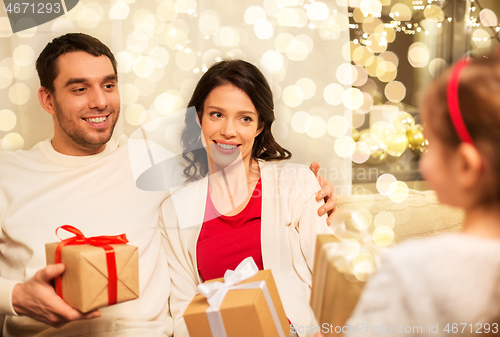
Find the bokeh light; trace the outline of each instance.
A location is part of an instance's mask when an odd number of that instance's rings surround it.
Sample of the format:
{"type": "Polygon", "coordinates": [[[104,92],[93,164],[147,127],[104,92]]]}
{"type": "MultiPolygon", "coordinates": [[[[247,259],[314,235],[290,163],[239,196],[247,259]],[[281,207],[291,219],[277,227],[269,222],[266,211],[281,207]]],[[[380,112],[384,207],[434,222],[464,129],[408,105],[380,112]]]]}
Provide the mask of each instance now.
{"type": "Polygon", "coordinates": [[[409,189],[406,183],[401,181],[396,182],[398,183],[393,183],[393,185],[396,188],[392,187],[394,191],[389,197],[393,202],[398,203],[404,202],[408,197],[409,195],[409,189]]]}
{"type": "Polygon", "coordinates": [[[428,64],[430,56],[430,52],[428,48],[424,43],[420,42],[415,42],[409,47],[408,56],[408,60],[413,67],[424,67],[428,64]]]}
{"type": "Polygon", "coordinates": [[[0,131],[4,131],[5,132],[11,131],[15,126],[17,121],[17,117],[16,116],[12,111],[7,109],[2,109],[4,110],[0,110],[0,131]]]}
{"type": "Polygon", "coordinates": [[[201,33],[205,35],[211,35],[215,33],[220,27],[220,19],[218,14],[214,11],[210,10],[206,10],[200,14],[198,23],[198,27],[201,33]]]}
{"type": "Polygon", "coordinates": [[[261,61],[261,65],[263,69],[271,72],[272,73],[277,73],[283,66],[284,61],[283,57],[281,53],[275,50],[267,50],[262,56],[261,61]]]}
{"type": "Polygon", "coordinates": [[[383,195],[388,196],[394,193],[398,187],[397,184],[393,184],[398,181],[397,180],[392,174],[385,173],[387,174],[383,174],[377,179],[376,186],[378,192],[383,195]]]}
{"type": "Polygon", "coordinates": [[[349,109],[354,110],[359,109],[363,104],[364,100],[364,96],[362,92],[358,89],[356,88],[350,88],[346,90],[345,90],[342,96],[342,101],[345,107],[349,109]]]}
{"type": "Polygon", "coordinates": [[[298,112],[294,114],[291,118],[291,122],[290,123],[293,130],[298,133],[304,133],[308,130],[306,128],[307,122],[311,117],[309,113],[302,111],[298,111],[298,112]]]}
{"type": "Polygon", "coordinates": [[[144,78],[151,76],[151,75],[155,69],[155,64],[153,60],[148,56],[140,56],[134,60],[133,65],[133,70],[135,74],[139,77],[144,78]]]}
{"type": "Polygon", "coordinates": [[[396,157],[400,157],[406,150],[408,147],[408,141],[405,132],[396,132],[398,133],[394,133],[390,134],[387,140],[387,153],[392,156],[396,157]]]}
{"type": "Polygon", "coordinates": [[[244,15],[244,19],[247,24],[254,24],[259,20],[264,19],[266,18],[266,14],[265,9],[260,6],[254,6],[249,6],[246,10],[244,15]]]}
{"type": "Polygon", "coordinates": [[[434,78],[438,76],[442,71],[446,69],[448,65],[446,61],[444,59],[440,58],[436,58],[429,62],[429,71],[432,77],[434,78]]]}
{"type": "Polygon", "coordinates": [[[140,125],[141,121],[141,115],[145,112],[145,108],[142,105],[138,104],[130,104],[125,110],[125,120],[131,125],[136,126],[140,125]]]}
{"type": "Polygon", "coordinates": [[[368,41],[367,48],[374,53],[381,53],[387,50],[387,46],[388,46],[387,40],[383,34],[379,33],[374,33],[369,36],[367,40],[368,41]]]}
{"type": "Polygon", "coordinates": [[[372,238],[374,243],[379,246],[382,247],[386,247],[392,244],[394,240],[394,235],[395,237],[393,230],[388,226],[380,226],[376,227],[372,234],[372,238]]]}
{"type": "Polygon", "coordinates": [[[177,52],[176,55],[175,59],[177,67],[178,67],[183,70],[189,70],[193,69],[196,64],[197,58],[196,54],[191,50],[189,49],[184,49],[177,52]]]}
{"type": "Polygon", "coordinates": [[[30,90],[28,86],[26,84],[22,83],[17,83],[12,85],[9,89],[9,91],[8,95],[11,102],[16,105],[22,105],[26,103],[30,98],[30,90]]]}
{"type": "Polygon", "coordinates": [[[316,92],[316,85],[314,81],[312,79],[308,78],[302,78],[296,81],[295,85],[297,86],[301,89],[304,95],[305,100],[313,98],[316,92]]]}
{"type": "Polygon", "coordinates": [[[197,2],[194,0],[184,0],[180,1],[175,1],[175,10],[179,13],[184,13],[191,14],[195,12],[197,7],[197,2]]]}
{"type": "Polygon", "coordinates": [[[296,107],[303,103],[304,98],[304,94],[302,90],[299,86],[293,85],[291,85],[286,87],[283,91],[282,96],[283,101],[287,106],[292,107],[296,107]]]}
{"type": "Polygon", "coordinates": [[[294,37],[292,34],[286,33],[281,33],[276,36],[276,37],[274,41],[274,46],[276,50],[282,53],[285,53],[289,44],[293,41],[294,41],[294,37]]]}
{"type": "Polygon", "coordinates": [[[2,89],[6,88],[11,85],[13,77],[14,77],[10,69],[6,67],[2,66],[0,66],[0,89],[2,89]]]}
{"type": "Polygon", "coordinates": [[[349,124],[345,117],[336,115],[329,118],[327,124],[327,130],[329,134],[335,137],[338,137],[346,135],[349,129],[349,124]]]}
{"type": "Polygon", "coordinates": [[[361,86],[365,84],[367,82],[368,78],[368,74],[365,68],[361,66],[357,65],[353,67],[355,67],[357,76],[354,82],[353,81],[353,86],[361,86]]]}
{"type": "Polygon", "coordinates": [[[131,104],[136,103],[139,98],[139,92],[138,88],[134,85],[130,83],[123,83],[120,89],[121,96],[123,103],[127,104],[131,104]]]}
{"type": "Polygon", "coordinates": [[[322,118],[318,116],[312,116],[311,118],[307,119],[305,126],[306,134],[312,138],[319,138],[325,134],[326,130],[326,124],[323,118],[322,118]]]}
{"type": "Polygon", "coordinates": [[[34,61],[35,55],[32,47],[31,47],[27,45],[21,45],[17,47],[16,47],[13,52],[13,59],[16,64],[22,67],[26,67],[32,65],[34,61]]]}
{"type": "Polygon", "coordinates": [[[358,76],[357,68],[351,64],[349,63],[345,63],[340,65],[337,69],[336,73],[336,77],[341,84],[350,85],[352,85],[356,80],[358,76]]]}
{"type": "Polygon", "coordinates": [[[329,14],[329,10],[328,6],[324,3],[319,1],[316,1],[309,5],[307,9],[307,17],[311,20],[325,20],[327,19],[329,14]]]}
{"type": "Polygon", "coordinates": [[[334,146],[334,150],[337,155],[342,158],[350,158],[355,150],[354,145],[355,143],[351,136],[341,136],[335,141],[334,146]]]}
{"type": "Polygon", "coordinates": [[[381,33],[379,32],[381,31],[377,30],[379,26],[384,26],[382,20],[378,18],[371,16],[367,16],[363,21],[362,26],[363,32],[369,35],[373,34],[374,33],[381,33]]]}
{"type": "MultiPolygon", "coordinates": [[[[362,253],[364,254],[359,254],[354,258],[353,263],[353,273],[356,279],[362,282],[366,282],[370,277],[376,270],[374,259],[372,255],[367,253],[362,253]]],[[[367,1],[369,0],[362,0],[367,1]]]]}
{"type": "Polygon", "coordinates": [[[412,12],[411,10],[406,4],[402,3],[397,3],[391,8],[390,13],[391,17],[395,20],[402,21],[410,21],[412,17],[412,12]]]}
{"type": "Polygon", "coordinates": [[[472,36],[472,40],[474,44],[477,48],[489,48],[491,45],[491,40],[490,35],[486,30],[479,28],[473,32],[472,36]]]}
{"type": "Polygon", "coordinates": [[[121,73],[127,73],[131,71],[133,66],[134,61],[134,57],[132,53],[127,51],[121,51],[116,54],[115,57],[117,61],[118,65],[118,71],[121,73]]]}
{"type": "Polygon", "coordinates": [[[362,142],[356,142],[354,145],[355,148],[351,157],[352,161],[359,164],[366,162],[370,156],[370,149],[369,147],[366,143],[362,142]]]}
{"type": "Polygon", "coordinates": [[[214,42],[217,46],[230,47],[234,47],[238,45],[240,41],[240,35],[237,29],[233,27],[228,26],[224,26],[217,30],[214,34],[214,42]]]}
{"type": "Polygon", "coordinates": [[[130,8],[129,7],[125,2],[119,1],[112,5],[109,11],[109,18],[112,20],[123,20],[127,18],[130,12],[130,8]]]}
{"type": "Polygon", "coordinates": [[[3,150],[8,151],[15,151],[20,150],[24,148],[24,140],[22,136],[17,133],[8,133],[2,140],[2,146],[3,150]]]}
{"type": "Polygon", "coordinates": [[[178,15],[178,13],[175,8],[175,3],[172,1],[163,1],[161,2],[160,2],[157,8],[156,12],[161,19],[165,21],[171,21],[176,19],[178,15]]]}
{"type": "Polygon", "coordinates": [[[263,40],[270,39],[274,34],[274,29],[271,23],[266,19],[260,19],[255,22],[254,27],[254,31],[255,33],[258,38],[263,40]]]}
{"type": "Polygon", "coordinates": [[[362,0],[360,6],[361,11],[366,15],[380,16],[381,14],[382,9],[382,5],[379,0],[362,0]]]}
{"type": "Polygon", "coordinates": [[[388,100],[392,102],[399,102],[403,100],[405,98],[406,94],[406,89],[405,85],[401,82],[397,81],[392,81],[387,84],[384,90],[384,93],[388,100]]]}
{"type": "Polygon", "coordinates": [[[443,10],[438,6],[433,4],[426,6],[426,7],[423,12],[425,19],[431,22],[438,22],[438,23],[443,21],[445,17],[443,10]]]}
{"type": "Polygon", "coordinates": [[[398,132],[406,133],[407,130],[414,125],[415,125],[415,121],[413,116],[410,114],[406,112],[402,111],[400,111],[392,117],[392,125],[395,131],[398,132]]]}
{"type": "Polygon", "coordinates": [[[479,16],[482,25],[488,27],[493,27],[498,25],[498,19],[496,13],[489,9],[482,9],[479,16]]]}
{"type": "Polygon", "coordinates": [[[312,40],[308,36],[304,35],[300,35],[296,37],[288,44],[286,50],[286,54],[289,59],[295,61],[301,61],[305,60],[312,49],[312,40]]]}

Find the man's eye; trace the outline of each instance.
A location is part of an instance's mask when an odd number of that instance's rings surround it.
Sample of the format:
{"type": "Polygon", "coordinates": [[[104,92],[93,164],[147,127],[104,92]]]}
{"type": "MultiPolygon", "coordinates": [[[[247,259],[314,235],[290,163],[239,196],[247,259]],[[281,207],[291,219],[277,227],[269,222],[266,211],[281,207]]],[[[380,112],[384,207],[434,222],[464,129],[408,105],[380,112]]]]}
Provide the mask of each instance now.
{"type": "Polygon", "coordinates": [[[116,85],[112,84],[108,84],[104,86],[106,87],[105,88],[109,89],[114,87],[116,85]]]}
{"type": "Polygon", "coordinates": [[[76,92],[81,92],[85,91],[85,88],[77,88],[72,91],[76,92]]]}

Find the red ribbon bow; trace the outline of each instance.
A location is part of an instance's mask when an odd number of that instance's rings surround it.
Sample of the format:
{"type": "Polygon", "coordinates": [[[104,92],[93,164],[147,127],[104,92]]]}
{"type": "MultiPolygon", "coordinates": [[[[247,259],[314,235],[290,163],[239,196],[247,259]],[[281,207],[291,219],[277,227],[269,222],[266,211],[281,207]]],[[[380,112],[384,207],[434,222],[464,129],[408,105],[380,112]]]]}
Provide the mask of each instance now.
{"type": "MultiPolygon", "coordinates": [[[[117,274],[115,254],[114,248],[109,245],[112,244],[125,244],[129,242],[127,239],[125,234],[114,236],[107,236],[85,237],[81,231],[74,227],[69,225],[64,225],[56,228],[56,236],[58,230],[62,228],[63,229],[76,235],[75,236],[62,240],[58,245],[55,252],[55,263],[61,263],[61,251],[63,247],[70,245],[83,245],[88,244],[94,246],[103,248],[105,250],[107,263],[108,277],[108,306],[117,303],[117,274]]],[[[62,299],[62,289],[61,276],[55,278],[56,292],[62,299]]]]}

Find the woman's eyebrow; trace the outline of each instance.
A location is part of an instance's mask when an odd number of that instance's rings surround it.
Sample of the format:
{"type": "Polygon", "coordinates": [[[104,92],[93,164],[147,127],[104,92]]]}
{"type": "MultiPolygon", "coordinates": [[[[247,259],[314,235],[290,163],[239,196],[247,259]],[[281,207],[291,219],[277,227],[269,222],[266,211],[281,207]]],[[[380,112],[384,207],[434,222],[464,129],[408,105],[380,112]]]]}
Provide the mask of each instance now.
{"type": "MultiPolygon", "coordinates": [[[[241,110],[237,112],[240,113],[247,113],[255,115],[257,115],[257,113],[255,111],[251,110],[241,110]]],[[[210,109],[210,108],[215,109],[223,112],[227,111],[226,110],[220,107],[216,106],[208,106],[205,108],[210,109]]]]}

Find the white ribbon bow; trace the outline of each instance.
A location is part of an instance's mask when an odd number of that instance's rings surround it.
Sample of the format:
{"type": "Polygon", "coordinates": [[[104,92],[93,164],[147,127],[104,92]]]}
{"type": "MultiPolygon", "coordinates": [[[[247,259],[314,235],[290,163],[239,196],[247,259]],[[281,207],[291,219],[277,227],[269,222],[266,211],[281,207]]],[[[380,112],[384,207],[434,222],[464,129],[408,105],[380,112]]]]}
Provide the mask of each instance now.
{"type": "MultiPolygon", "coordinates": [[[[360,253],[370,253],[373,257],[376,268],[378,269],[380,265],[381,248],[374,243],[371,235],[366,230],[360,228],[367,228],[365,219],[358,214],[358,213],[347,210],[337,210],[336,215],[332,222],[335,224],[331,225],[334,235],[341,242],[329,244],[330,250],[329,256],[338,253],[350,245],[352,238],[358,241],[360,245],[360,253]],[[356,231],[351,231],[346,228],[345,221],[349,216],[355,224],[356,231]]],[[[348,260],[352,260],[352,258],[348,258],[348,260]]]]}
{"type": "Polygon", "coordinates": [[[206,311],[211,331],[213,337],[227,337],[220,311],[220,306],[228,291],[239,289],[250,289],[261,288],[263,292],[279,335],[281,337],[285,337],[285,335],[278,316],[273,302],[267,287],[265,281],[260,281],[238,285],[238,283],[248,279],[257,274],[259,270],[252,257],[247,257],[240,263],[234,271],[230,270],[226,271],[224,277],[224,283],[220,282],[211,282],[198,285],[198,291],[208,299],[209,307],[206,311]]]}

